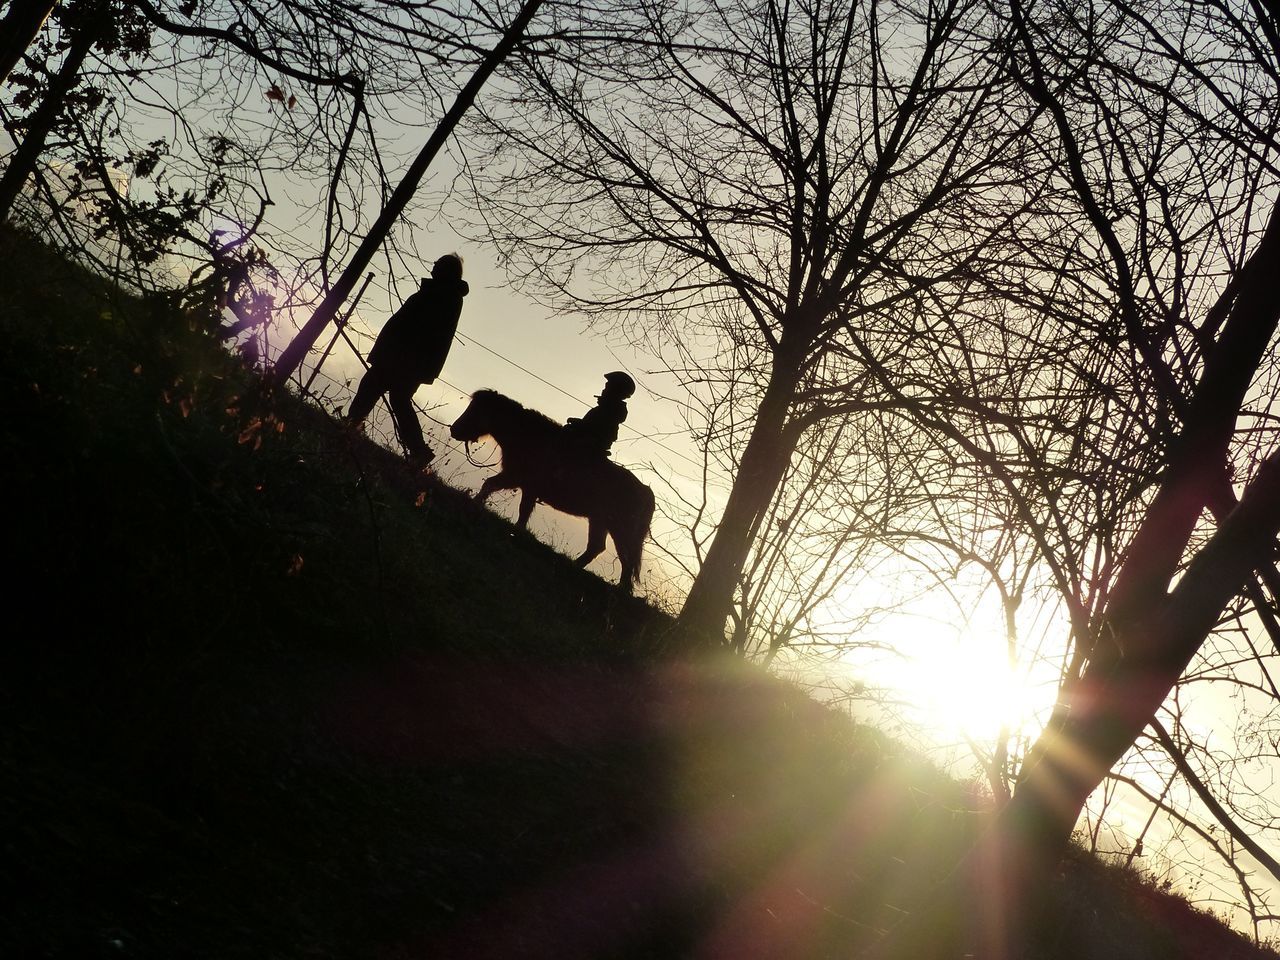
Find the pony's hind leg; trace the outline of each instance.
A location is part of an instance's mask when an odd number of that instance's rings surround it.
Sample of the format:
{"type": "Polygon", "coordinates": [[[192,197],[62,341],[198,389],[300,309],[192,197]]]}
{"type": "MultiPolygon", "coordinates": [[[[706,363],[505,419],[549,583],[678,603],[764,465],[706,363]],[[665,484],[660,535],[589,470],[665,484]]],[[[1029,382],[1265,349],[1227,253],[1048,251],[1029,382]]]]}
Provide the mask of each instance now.
{"type": "Polygon", "coordinates": [[[577,558],[576,563],[583,568],[599,555],[605,549],[606,529],[603,523],[593,518],[588,518],[588,539],[584,552],[577,558]]]}

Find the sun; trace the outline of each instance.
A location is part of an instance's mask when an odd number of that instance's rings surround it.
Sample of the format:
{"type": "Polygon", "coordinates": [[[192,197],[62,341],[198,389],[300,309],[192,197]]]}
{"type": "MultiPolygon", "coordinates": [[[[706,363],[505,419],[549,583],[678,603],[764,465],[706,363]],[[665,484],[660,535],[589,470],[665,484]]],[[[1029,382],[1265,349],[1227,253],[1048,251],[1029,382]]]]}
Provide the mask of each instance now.
{"type": "MultiPolygon", "coordinates": [[[[1004,611],[997,598],[977,594],[969,605],[961,609],[954,596],[925,593],[849,637],[849,643],[809,662],[798,656],[793,664],[801,676],[835,697],[857,691],[847,702],[858,718],[939,747],[981,748],[989,752],[999,736],[1028,736],[1051,709],[1059,683],[1060,651],[1053,638],[1068,633],[1057,611],[1043,609],[1021,632],[1011,659],[1004,611]]],[[[851,590],[840,600],[855,609],[863,599],[851,590]]],[[[874,587],[865,586],[868,595],[874,600],[874,587]]]]}
{"type": "Polygon", "coordinates": [[[940,732],[981,741],[993,740],[1004,730],[1017,731],[1025,721],[1033,697],[1023,677],[1014,671],[1006,658],[991,652],[988,645],[975,642],[965,643],[963,637],[955,643],[943,645],[915,660],[916,674],[913,685],[928,725],[940,732]]]}
{"type": "Polygon", "coordinates": [[[909,719],[927,735],[944,743],[971,741],[990,743],[1004,732],[1017,733],[1030,721],[1042,692],[1024,673],[1011,666],[1000,643],[965,631],[954,637],[933,636],[881,665],[875,681],[889,689],[905,709],[909,719]]]}

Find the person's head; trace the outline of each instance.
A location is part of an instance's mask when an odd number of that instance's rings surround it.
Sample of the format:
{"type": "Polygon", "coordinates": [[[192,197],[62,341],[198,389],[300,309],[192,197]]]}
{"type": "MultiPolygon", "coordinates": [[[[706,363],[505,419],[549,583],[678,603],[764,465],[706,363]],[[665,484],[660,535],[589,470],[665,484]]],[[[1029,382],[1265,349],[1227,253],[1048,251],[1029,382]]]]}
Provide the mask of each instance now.
{"type": "Polygon", "coordinates": [[[635,383],[631,376],[621,370],[605,374],[606,385],[600,396],[601,399],[611,398],[625,400],[634,394],[636,387],[635,383]]]}
{"type": "Polygon", "coordinates": [[[432,267],[432,277],[437,280],[454,281],[461,281],[463,274],[463,262],[461,257],[455,253],[450,253],[439,258],[432,267]]]}

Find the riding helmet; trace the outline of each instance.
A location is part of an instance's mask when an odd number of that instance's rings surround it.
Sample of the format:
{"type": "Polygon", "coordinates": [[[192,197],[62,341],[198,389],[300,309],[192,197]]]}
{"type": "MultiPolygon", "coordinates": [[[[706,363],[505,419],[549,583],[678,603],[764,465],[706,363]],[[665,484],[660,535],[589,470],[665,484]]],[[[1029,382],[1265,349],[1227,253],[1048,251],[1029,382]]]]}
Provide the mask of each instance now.
{"type": "Polygon", "coordinates": [[[623,371],[616,371],[605,374],[606,388],[619,395],[623,400],[634,394],[636,386],[632,377],[623,371]]]}

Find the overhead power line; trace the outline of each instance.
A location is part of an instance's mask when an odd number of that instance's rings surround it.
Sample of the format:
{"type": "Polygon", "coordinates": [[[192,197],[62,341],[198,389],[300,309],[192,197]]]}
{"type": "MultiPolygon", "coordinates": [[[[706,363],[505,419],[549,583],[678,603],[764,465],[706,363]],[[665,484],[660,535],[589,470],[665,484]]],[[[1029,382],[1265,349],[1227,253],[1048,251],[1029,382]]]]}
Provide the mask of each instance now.
{"type": "MultiPolygon", "coordinates": [[[[455,337],[464,344],[472,343],[511,366],[576,403],[586,406],[590,404],[548,379],[479,340],[474,335],[458,333],[455,337]]],[[[704,467],[702,463],[668,445],[650,434],[644,433],[629,424],[623,423],[622,427],[635,437],[652,444],[692,466],[700,473],[704,467]]],[[[340,330],[348,346],[367,369],[367,365],[361,352],[346,334],[347,329],[363,336],[373,336],[373,334],[358,330],[349,315],[340,330]]],[[[453,390],[462,398],[467,398],[469,394],[456,385],[439,376],[436,380],[453,390]]],[[[450,426],[435,418],[415,401],[415,407],[421,415],[442,427],[450,426]]],[[[695,477],[684,476],[683,479],[693,483],[703,482],[695,477]]]]}
{"type": "MultiPolygon", "coordinates": [[[[531,377],[577,403],[588,407],[590,404],[561,387],[485,344],[472,335],[457,334],[459,339],[476,345],[531,377]]],[[[638,438],[649,442],[692,465],[699,470],[703,469],[703,464],[687,455],[670,447],[664,443],[624,422],[622,427],[638,438]]]]}

